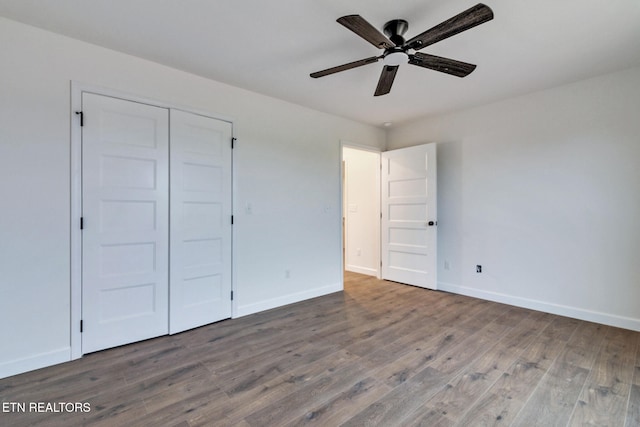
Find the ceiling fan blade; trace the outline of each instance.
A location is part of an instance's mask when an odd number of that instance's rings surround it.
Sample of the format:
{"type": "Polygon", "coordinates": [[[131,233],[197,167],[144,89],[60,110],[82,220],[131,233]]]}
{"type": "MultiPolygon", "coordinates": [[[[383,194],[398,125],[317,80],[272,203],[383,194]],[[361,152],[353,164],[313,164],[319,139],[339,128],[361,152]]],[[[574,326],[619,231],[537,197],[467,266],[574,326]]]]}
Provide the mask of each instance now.
{"type": "Polygon", "coordinates": [[[481,24],[490,20],[494,17],[492,10],[486,5],[480,3],[463,12],[420,34],[409,40],[405,45],[413,49],[418,50],[481,24]]]}
{"type": "Polygon", "coordinates": [[[383,68],[374,96],[378,96],[388,94],[390,91],[399,66],[388,66],[388,65],[383,68]]]}
{"type": "Polygon", "coordinates": [[[376,62],[382,57],[380,56],[376,57],[371,57],[364,59],[341,65],[320,71],[309,74],[311,78],[317,78],[347,70],[376,62]]]}
{"type": "Polygon", "coordinates": [[[438,56],[420,53],[419,51],[414,54],[409,56],[409,63],[415,65],[437,71],[450,74],[459,77],[465,77],[476,69],[476,65],[438,56]]]}
{"type": "Polygon", "coordinates": [[[367,21],[359,15],[347,15],[337,19],[337,22],[341,24],[359,36],[378,48],[383,49],[395,47],[396,45],[367,21]]]}

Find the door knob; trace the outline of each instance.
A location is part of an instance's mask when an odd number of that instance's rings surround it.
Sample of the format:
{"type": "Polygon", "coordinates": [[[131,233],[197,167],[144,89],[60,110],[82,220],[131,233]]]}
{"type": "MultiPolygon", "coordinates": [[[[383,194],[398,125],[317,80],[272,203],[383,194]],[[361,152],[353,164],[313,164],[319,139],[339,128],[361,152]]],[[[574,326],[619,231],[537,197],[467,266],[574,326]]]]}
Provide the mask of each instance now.
{"type": "Polygon", "coordinates": [[[432,221],[428,221],[428,226],[432,226],[437,225],[437,220],[436,222],[432,221]]]}

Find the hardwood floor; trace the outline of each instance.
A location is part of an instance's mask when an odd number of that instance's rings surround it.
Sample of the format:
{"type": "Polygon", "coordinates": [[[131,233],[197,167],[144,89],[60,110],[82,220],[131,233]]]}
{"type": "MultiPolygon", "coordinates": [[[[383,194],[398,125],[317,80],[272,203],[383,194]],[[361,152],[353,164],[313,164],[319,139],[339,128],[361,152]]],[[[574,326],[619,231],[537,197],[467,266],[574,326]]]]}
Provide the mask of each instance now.
{"type": "Polygon", "coordinates": [[[1,402],[26,402],[26,413],[0,412],[1,426],[227,426],[455,426],[640,426],[640,333],[441,292],[435,292],[346,273],[345,291],[238,319],[230,320],[182,333],[91,354],[76,361],[0,380],[1,402]],[[29,413],[29,402],[89,402],[90,413],[29,413]]]}

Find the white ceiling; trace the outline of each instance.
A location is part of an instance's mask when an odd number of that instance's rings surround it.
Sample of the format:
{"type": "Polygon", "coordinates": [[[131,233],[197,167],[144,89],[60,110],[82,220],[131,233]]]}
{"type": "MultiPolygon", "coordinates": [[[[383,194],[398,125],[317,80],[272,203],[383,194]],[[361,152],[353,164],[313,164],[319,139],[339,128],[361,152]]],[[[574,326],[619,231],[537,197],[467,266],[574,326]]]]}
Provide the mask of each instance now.
{"type": "Polygon", "coordinates": [[[0,16],[161,63],[205,77],[323,111],[379,126],[386,121],[397,124],[420,117],[482,104],[562,84],[640,64],[640,0],[484,0],[494,11],[495,19],[420,51],[476,64],[478,69],[464,79],[406,64],[401,66],[390,94],[374,98],[373,93],[383,66],[380,62],[317,79],[310,78],[309,73],[382,53],[335,21],[340,15],[359,14],[380,30],[387,20],[399,18],[409,21],[408,39],[476,4],[474,0],[182,0],[0,0],[0,16]]]}

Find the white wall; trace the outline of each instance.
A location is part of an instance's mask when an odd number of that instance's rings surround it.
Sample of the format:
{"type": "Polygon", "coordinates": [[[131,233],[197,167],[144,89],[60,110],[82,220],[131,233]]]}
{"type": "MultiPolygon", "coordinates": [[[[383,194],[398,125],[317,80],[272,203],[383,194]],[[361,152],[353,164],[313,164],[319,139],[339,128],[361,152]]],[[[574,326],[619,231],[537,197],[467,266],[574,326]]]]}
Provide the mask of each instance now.
{"type": "Polygon", "coordinates": [[[345,270],[368,275],[378,276],[380,261],[380,153],[348,147],[344,146],[343,151],[343,159],[345,163],[345,179],[344,192],[345,204],[344,208],[345,216],[345,270]]]}
{"type": "Polygon", "coordinates": [[[67,360],[70,356],[70,81],[100,86],[138,96],[221,115],[233,119],[238,145],[234,153],[235,179],[235,289],[237,313],[241,315],[341,289],[340,139],[383,147],[386,136],[384,131],[202,78],[173,69],[0,18],[0,173],[0,195],[2,202],[0,213],[0,340],[0,377],[67,360]],[[246,214],[246,203],[252,204],[252,214],[246,214]],[[290,270],[290,277],[285,279],[285,270],[290,270]]]}
{"type": "Polygon", "coordinates": [[[439,285],[442,289],[633,329],[640,330],[640,169],[640,67],[615,73],[465,111],[418,121],[390,131],[388,144],[390,149],[438,141],[439,227],[439,285]],[[476,264],[483,265],[483,274],[474,273],[476,264]],[[444,261],[450,261],[450,270],[444,270],[444,261]]]}

